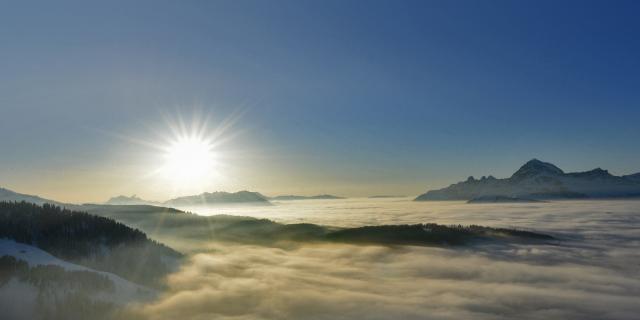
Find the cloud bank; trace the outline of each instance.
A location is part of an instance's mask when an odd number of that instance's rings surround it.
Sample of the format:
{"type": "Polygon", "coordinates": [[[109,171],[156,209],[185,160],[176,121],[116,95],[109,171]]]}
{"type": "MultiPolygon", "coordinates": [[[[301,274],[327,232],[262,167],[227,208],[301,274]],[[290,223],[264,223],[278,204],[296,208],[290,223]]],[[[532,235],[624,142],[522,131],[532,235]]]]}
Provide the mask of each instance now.
{"type": "Polygon", "coordinates": [[[216,246],[209,252],[194,255],[181,271],[169,277],[169,291],[155,302],[135,309],[134,313],[143,318],[156,320],[173,319],[635,319],[640,312],[640,280],[632,275],[633,269],[619,270],[578,262],[575,255],[583,249],[568,250],[545,246],[498,247],[482,251],[410,247],[397,248],[343,245],[315,245],[286,250],[251,246],[216,246]],[[564,255],[565,259],[547,261],[548,256],[564,255]]]}

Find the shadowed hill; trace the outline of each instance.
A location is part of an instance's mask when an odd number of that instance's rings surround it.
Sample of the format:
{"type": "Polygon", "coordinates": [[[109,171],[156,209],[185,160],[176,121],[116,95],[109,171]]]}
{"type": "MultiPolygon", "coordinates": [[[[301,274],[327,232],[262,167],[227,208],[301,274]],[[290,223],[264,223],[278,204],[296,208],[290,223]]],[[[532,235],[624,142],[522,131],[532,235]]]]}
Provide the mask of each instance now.
{"type": "Polygon", "coordinates": [[[229,242],[262,245],[271,245],[281,242],[332,242],[361,243],[385,245],[460,245],[469,244],[477,240],[493,240],[506,242],[521,241],[542,241],[553,240],[550,236],[532,232],[507,229],[499,229],[477,226],[448,226],[433,224],[399,225],[368,226],[357,228],[337,228],[304,223],[298,224],[282,224],[270,220],[247,217],[225,215],[201,216],[171,209],[155,207],[145,207],[142,212],[138,206],[121,206],[116,210],[109,210],[113,206],[86,207],[92,213],[107,216],[145,231],[155,238],[183,250],[196,250],[198,246],[206,245],[210,241],[225,241],[229,242]]]}
{"type": "Polygon", "coordinates": [[[101,271],[111,272],[131,281],[148,285],[158,285],[161,278],[172,270],[181,254],[161,244],[150,239],[141,231],[107,218],[89,214],[85,212],[73,211],[48,204],[41,206],[24,202],[0,202],[0,237],[35,246],[61,259],[101,271]]]}
{"type": "Polygon", "coordinates": [[[509,229],[484,227],[475,225],[468,226],[456,225],[447,226],[431,223],[426,224],[369,226],[344,229],[328,233],[325,238],[332,241],[354,243],[385,244],[410,245],[461,245],[468,244],[474,241],[483,240],[506,240],[511,241],[554,240],[552,236],[532,232],[509,229]]]}

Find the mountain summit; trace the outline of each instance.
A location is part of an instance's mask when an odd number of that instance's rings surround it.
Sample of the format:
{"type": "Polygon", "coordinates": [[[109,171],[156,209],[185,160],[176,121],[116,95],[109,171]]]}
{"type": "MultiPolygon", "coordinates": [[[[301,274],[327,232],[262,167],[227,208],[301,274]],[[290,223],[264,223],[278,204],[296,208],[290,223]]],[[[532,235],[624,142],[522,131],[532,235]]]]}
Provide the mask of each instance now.
{"type": "Polygon", "coordinates": [[[564,174],[563,170],[554,165],[550,163],[544,162],[537,159],[532,159],[526,163],[517,171],[512,175],[511,179],[520,179],[537,175],[547,174],[548,175],[560,175],[564,174]]]}
{"type": "Polygon", "coordinates": [[[485,199],[493,197],[502,198],[537,199],[603,198],[640,197],[640,181],[636,175],[618,176],[612,175],[606,170],[599,168],[583,172],[566,173],[555,165],[536,159],[532,159],[519,168],[510,178],[498,179],[492,177],[479,179],[470,177],[465,181],[454,184],[442,189],[432,190],[417,197],[415,201],[444,200],[471,200],[481,198],[485,199]]]}

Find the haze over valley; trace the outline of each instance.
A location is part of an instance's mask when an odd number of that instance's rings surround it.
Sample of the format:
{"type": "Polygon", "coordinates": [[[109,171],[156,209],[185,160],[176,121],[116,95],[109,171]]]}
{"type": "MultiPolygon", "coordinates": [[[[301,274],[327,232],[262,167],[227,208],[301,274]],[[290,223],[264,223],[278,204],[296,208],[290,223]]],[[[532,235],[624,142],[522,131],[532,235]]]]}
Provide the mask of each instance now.
{"type": "MultiPolygon", "coordinates": [[[[265,208],[232,205],[220,211],[226,214],[205,216],[157,206],[137,205],[81,205],[81,210],[118,221],[143,231],[152,238],[176,248],[185,255],[179,269],[170,275],[161,289],[137,289],[151,292],[129,298],[138,303],[126,308],[111,298],[93,300],[104,305],[102,314],[137,318],[168,319],[181,315],[197,318],[204,315],[226,318],[241,316],[255,318],[304,317],[300,310],[312,318],[352,316],[424,318],[425,313],[444,319],[466,317],[492,319],[518,317],[535,319],[541,315],[575,319],[632,318],[639,311],[633,298],[640,290],[635,266],[640,259],[636,249],[640,235],[635,227],[640,200],[567,200],[536,203],[493,203],[471,204],[461,201],[422,202],[407,198],[357,199],[286,201],[265,208]],[[471,299],[467,302],[449,299],[415,306],[411,301],[429,301],[444,291],[449,295],[471,299]],[[494,229],[457,229],[459,224],[488,226],[494,229]],[[311,299],[322,308],[309,314],[306,300],[311,299]],[[347,310],[337,300],[356,298],[347,310]],[[339,295],[314,295],[318,290],[339,291],[339,295]],[[318,280],[300,287],[299,277],[318,280]],[[531,299],[539,302],[523,308],[520,301],[531,299]],[[540,313],[539,308],[553,304],[555,310],[540,313]],[[490,287],[495,292],[489,300],[485,293],[490,287]],[[612,302],[617,306],[615,314],[608,308],[612,302]]],[[[38,307],[37,311],[68,316],[76,309],[78,301],[38,307]]],[[[25,249],[5,241],[0,248],[5,254],[34,264],[47,262],[31,261],[25,249]]],[[[21,286],[29,289],[29,282],[11,281],[0,290],[4,303],[16,300],[7,298],[21,286]]],[[[122,259],[128,263],[148,261],[148,255],[122,259]]],[[[5,305],[16,318],[32,316],[22,314],[12,305],[5,305]]],[[[132,279],[124,269],[125,279],[132,279]]],[[[210,212],[222,209],[215,205],[210,212]]]]}
{"type": "Polygon", "coordinates": [[[619,1],[329,0],[39,1],[3,1],[0,16],[0,320],[614,320],[640,319],[640,89],[640,1],[619,1]]]}

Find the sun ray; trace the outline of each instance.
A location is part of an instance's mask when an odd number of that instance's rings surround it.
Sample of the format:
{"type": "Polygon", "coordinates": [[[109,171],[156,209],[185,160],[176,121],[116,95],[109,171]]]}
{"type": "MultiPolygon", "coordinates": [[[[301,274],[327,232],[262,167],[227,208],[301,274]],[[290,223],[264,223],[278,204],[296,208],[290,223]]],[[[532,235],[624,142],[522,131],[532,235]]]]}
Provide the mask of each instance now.
{"type": "Polygon", "coordinates": [[[223,119],[216,126],[212,126],[212,117],[210,113],[205,113],[197,109],[187,114],[180,112],[174,114],[164,113],[162,115],[165,125],[165,131],[160,133],[160,141],[155,144],[161,146],[161,164],[156,169],[152,170],[152,174],[159,177],[173,189],[173,193],[190,192],[204,192],[208,188],[220,181],[223,177],[223,171],[226,166],[221,161],[226,159],[220,147],[235,138],[240,133],[231,130],[245,112],[235,112],[230,116],[223,119]]]}

